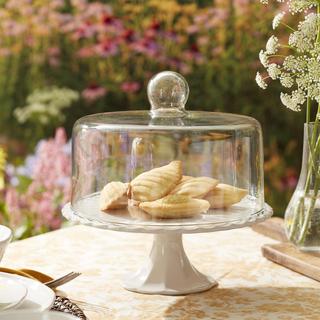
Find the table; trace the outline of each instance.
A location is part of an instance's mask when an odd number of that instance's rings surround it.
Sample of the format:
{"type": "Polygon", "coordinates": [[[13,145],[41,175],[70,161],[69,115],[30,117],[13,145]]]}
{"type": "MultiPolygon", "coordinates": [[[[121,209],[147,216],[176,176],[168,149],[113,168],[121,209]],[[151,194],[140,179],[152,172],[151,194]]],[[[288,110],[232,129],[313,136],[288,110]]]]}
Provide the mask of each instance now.
{"type": "Polygon", "coordinates": [[[84,303],[80,303],[90,320],[127,319],[151,320],[166,319],[188,320],[193,319],[272,320],[281,319],[285,320],[298,319],[310,320],[320,319],[320,283],[298,274],[271,262],[262,257],[260,249],[263,244],[277,242],[248,228],[213,233],[184,235],[184,243],[189,258],[199,270],[218,279],[220,286],[206,292],[184,296],[143,295],[127,291],[121,287],[121,280],[124,275],[136,271],[148,254],[152,241],[152,235],[125,233],[101,230],[84,226],[74,226],[10,244],[2,262],[2,266],[33,268],[47,273],[55,277],[70,271],[79,271],[84,274],[72,282],[61,287],[68,297],[84,303]]]}

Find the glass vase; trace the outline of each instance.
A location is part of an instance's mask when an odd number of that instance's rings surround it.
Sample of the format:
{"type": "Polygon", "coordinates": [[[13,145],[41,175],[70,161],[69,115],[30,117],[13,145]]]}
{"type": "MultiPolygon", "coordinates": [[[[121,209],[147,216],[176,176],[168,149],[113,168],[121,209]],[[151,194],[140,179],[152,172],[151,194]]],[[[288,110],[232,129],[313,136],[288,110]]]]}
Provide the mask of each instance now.
{"type": "Polygon", "coordinates": [[[304,135],[303,156],[301,172],[296,189],[289,203],[285,213],[285,226],[288,239],[298,247],[301,251],[320,251],[320,164],[320,123],[305,123],[304,128],[304,135]]]}

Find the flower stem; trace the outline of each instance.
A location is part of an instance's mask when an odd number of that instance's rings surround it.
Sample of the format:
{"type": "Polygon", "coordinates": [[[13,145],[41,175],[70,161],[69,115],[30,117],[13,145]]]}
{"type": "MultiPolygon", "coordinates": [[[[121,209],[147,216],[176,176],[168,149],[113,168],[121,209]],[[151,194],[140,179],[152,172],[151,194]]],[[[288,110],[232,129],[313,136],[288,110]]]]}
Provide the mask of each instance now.
{"type": "Polygon", "coordinates": [[[281,24],[289,29],[294,32],[297,31],[285,23],[281,22],[280,21],[281,24]]]}
{"type": "MultiPolygon", "coordinates": [[[[315,165],[316,161],[316,157],[319,156],[320,137],[317,138],[319,123],[320,107],[320,103],[319,103],[316,117],[315,121],[311,140],[308,139],[309,151],[309,156],[308,171],[304,194],[305,197],[308,197],[308,193],[310,192],[311,186],[311,178],[314,173],[314,177],[315,176],[313,188],[313,194],[311,197],[311,202],[304,220],[297,243],[301,245],[305,242],[306,236],[309,228],[310,222],[312,218],[317,200],[320,186],[319,168],[315,165]]],[[[300,214],[304,214],[304,212],[300,212],[300,214]]]]}
{"type": "MultiPolygon", "coordinates": [[[[318,28],[317,32],[318,30],[317,34],[316,43],[320,43],[320,20],[318,17],[318,26],[317,30],[318,28]]],[[[320,14],[320,1],[317,6],[317,13],[319,17],[320,14]]]]}
{"type": "Polygon", "coordinates": [[[309,124],[310,120],[311,103],[311,100],[309,96],[307,99],[306,117],[306,123],[309,124]]]}

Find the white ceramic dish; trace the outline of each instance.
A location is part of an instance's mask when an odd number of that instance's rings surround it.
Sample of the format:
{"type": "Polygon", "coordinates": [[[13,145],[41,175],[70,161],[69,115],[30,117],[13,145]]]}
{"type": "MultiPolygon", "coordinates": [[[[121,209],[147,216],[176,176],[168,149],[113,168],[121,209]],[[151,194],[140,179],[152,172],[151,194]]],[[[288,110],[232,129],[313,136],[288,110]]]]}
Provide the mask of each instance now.
{"type": "Polygon", "coordinates": [[[0,320],[78,320],[78,318],[68,314],[60,312],[43,312],[43,313],[27,311],[9,311],[0,314],[0,320]]]}
{"type": "Polygon", "coordinates": [[[12,279],[7,278],[0,275],[0,311],[5,310],[6,310],[18,307],[24,300],[26,297],[28,292],[27,288],[23,283],[18,280],[12,279]]]}
{"type": "MultiPolygon", "coordinates": [[[[30,279],[19,276],[0,272],[0,276],[4,278],[10,279],[17,280],[21,283],[26,287],[28,291],[24,301],[19,305],[18,310],[43,312],[44,311],[49,310],[52,306],[54,302],[55,298],[55,293],[51,289],[39,282],[35,280],[30,279]]],[[[24,317],[20,319],[25,319],[24,317]]]]}
{"type": "Polygon", "coordinates": [[[11,240],[12,236],[12,231],[7,227],[3,225],[0,225],[0,262],[4,254],[5,250],[7,246],[11,240]]]}

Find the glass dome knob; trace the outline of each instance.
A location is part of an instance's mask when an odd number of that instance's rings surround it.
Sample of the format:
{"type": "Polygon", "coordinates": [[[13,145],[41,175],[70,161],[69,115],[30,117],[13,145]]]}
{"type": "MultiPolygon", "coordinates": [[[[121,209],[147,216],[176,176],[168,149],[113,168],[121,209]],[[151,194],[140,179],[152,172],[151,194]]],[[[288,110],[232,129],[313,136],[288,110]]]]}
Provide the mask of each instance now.
{"type": "Polygon", "coordinates": [[[188,98],[189,92],[189,87],[187,82],[183,76],[178,73],[170,71],[165,71],[157,74],[150,79],[147,90],[148,96],[149,101],[151,105],[151,113],[152,117],[181,117],[186,115],[185,106],[188,98]]]}

